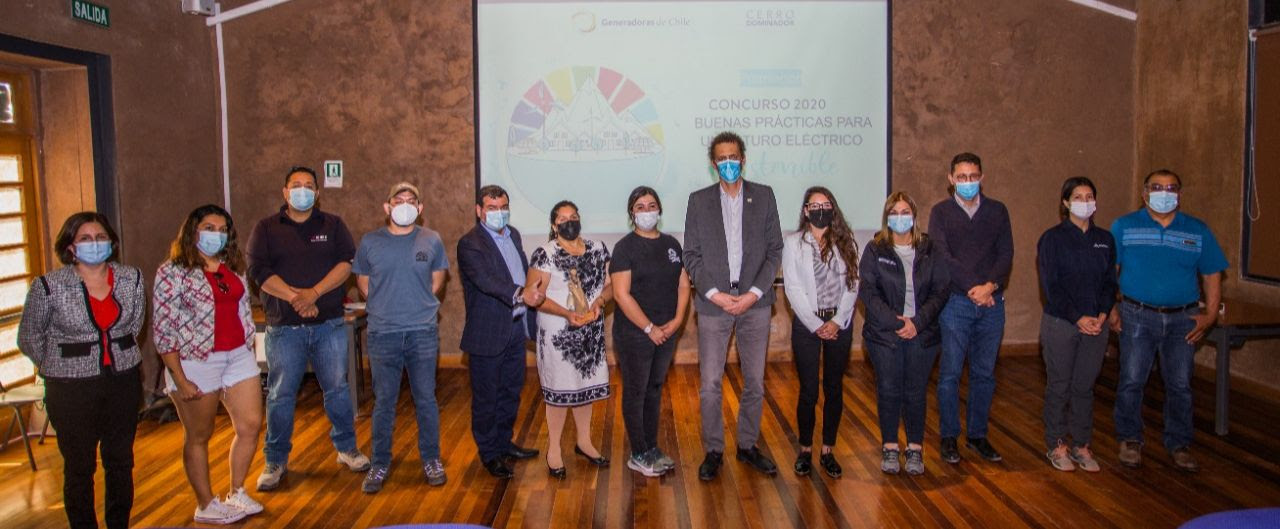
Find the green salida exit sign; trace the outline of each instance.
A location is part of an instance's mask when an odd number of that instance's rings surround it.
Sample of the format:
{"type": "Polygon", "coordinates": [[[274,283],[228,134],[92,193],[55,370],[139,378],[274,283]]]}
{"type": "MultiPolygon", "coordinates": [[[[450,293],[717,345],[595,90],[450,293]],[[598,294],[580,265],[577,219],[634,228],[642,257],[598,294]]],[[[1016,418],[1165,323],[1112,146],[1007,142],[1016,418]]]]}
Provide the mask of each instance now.
{"type": "Polygon", "coordinates": [[[71,0],[71,14],[72,18],[78,20],[100,26],[106,28],[110,26],[109,8],[83,0],[71,0]]]}

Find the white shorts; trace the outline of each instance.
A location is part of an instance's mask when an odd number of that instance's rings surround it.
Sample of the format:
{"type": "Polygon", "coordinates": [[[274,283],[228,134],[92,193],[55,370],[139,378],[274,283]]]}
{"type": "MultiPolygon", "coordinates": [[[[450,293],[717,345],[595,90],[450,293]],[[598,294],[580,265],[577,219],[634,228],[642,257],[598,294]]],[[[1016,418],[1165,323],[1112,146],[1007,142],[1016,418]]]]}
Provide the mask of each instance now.
{"type": "MultiPolygon", "coordinates": [[[[254,353],[245,345],[232,350],[212,352],[204,361],[196,360],[181,360],[181,365],[186,377],[199,388],[201,392],[206,394],[219,392],[247,379],[259,376],[261,372],[254,353]]],[[[170,372],[165,369],[166,393],[174,392],[177,388],[170,372]]]]}

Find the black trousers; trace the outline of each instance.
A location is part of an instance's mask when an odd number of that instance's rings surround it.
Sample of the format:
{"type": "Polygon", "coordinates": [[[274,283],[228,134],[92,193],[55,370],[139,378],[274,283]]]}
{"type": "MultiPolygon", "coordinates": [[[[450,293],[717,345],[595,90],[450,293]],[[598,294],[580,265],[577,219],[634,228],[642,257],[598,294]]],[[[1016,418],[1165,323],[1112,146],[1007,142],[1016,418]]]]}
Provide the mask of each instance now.
{"type": "Polygon", "coordinates": [[[481,460],[486,462],[501,456],[514,447],[512,442],[514,425],[517,417],[526,371],[526,333],[523,317],[512,323],[513,327],[510,340],[503,350],[491,355],[468,354],[468,363],[472,393],[472,432],[481,460]]]}
{"type": "MultiPolygon", "coordinates": [[[[673,358],[677,337],[671,337],[661,345],[655,345],[646,335],[634,330],[622,330],[614,326],[613,343],[623,384],[622,393],[622,413],[632,452],[636,455],[658,446],[657,438],[661,412],[661,391],[673,358]]],[[[614,317],[626,317],[620,313],[614,317]]]]}
{"type": "Polygon", "coordinates": [[[897,443],[899,424],[904,425],[908,443],[922,444],[925,429],[926,401],[926,391],[931,372],[940,350],[940,346],[922,347],[917,338],[906,341],[898,340],[895,346],[889,347],[869,342],[864,343],[875,372],[877,392],[877,410],[883,443],[897,443]]]}
{"type": "Polygon", "coordinates": [[[105,523],[109,529],[127,529],[133,501],[133,446],[142,394],[140,370],[135,367],[123,373],[85,380],[46,380],[46,408],[49,420],[56,430],[58,448],[64,460],[64,507],[71,529],[98,528],[94,500],[94,477],[99,449],[105,474],[105,523]]]}
{"type": "Polygon", "coordinates": [[[791,336],[791,344],[800,387],[796,413],[799,444],[803,447],[811,447],[815,420],[815,408],[818,402],[820,369],[823,398],[823,445],[834,446],[843,409],[842,381],[849,361],[852,339],[852,325],[839,331],[835,340],[822,340],[793,316],[791,336]]]}

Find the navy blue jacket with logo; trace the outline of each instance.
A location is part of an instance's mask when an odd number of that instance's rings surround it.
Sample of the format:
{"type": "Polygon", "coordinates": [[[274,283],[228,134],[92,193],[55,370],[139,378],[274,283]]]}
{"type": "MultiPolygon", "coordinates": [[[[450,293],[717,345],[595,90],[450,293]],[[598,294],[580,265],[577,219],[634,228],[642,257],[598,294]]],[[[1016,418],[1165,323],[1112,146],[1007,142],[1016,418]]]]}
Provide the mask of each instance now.
{"type": "MultiPolygon", "coordinates": [[[[905,307],[905,275],[902,262],[890,243],[878,244],[873,240],[864,248],[859,267],[860,284],[859,297],[863,302],[865,313],[863,338],[867,342],[891,348],[903,340],[895,333],[905,325],[898,317],[903,314],[905,307]]],[[[940,328],[938,317],[950,294],[949,286],[950,278],[945,261],[939,254],[940,250],[923,234],[916,246],[912,273],[916,312],[911,319],[917,330],[916,340],[925,348],[940,344],[940,328]]]]}

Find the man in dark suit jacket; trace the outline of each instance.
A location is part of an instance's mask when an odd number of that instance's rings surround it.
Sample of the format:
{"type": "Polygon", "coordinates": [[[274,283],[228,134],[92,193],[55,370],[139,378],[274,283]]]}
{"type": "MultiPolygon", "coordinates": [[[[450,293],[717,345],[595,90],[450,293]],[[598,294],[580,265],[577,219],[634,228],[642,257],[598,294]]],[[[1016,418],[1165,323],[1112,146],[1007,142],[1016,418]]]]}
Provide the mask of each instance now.
{"type": "Polygon", "coordinates": [[[458,241],[457,255],[464,294],[466,317],[460,347],[468,355],[472,392],[472,433],[486,470],[497,478],[510,478],[513,474],[509,460],[533,458],[538,450],[519,447],[512,442],[513,430],[525,377],[526,340],[534,333],[534,319],[522,302],[522,293],[528,264],[519,233],[514,227],[507,226],[510,212],[508,195],[501,187],[490,185],[478,190],[476,202],[477,225],[458,241]]]}
{"type": "Polygon", "coordinates": [[[737,458],[769,476],[777,473],[776,465],[757,448],[763,399],[763,377],[769,339],[771,308],[776,296],[772,285],[779,269],[783,245],[774,193],[769,186],[741,180],[746,144],[732,132],[724,132],[713,138],[708,154],[720,177],[719,183],[690,194],[684,237],[684,262],[698,294],[695,299],[699,341],[701,434],[706,456],[699,470],[699,478],[705,481],[715,478],[720,468],[725,447],[721,388],[730,337],[736,332],[743,386],[738,415],[737,458]]]}

